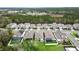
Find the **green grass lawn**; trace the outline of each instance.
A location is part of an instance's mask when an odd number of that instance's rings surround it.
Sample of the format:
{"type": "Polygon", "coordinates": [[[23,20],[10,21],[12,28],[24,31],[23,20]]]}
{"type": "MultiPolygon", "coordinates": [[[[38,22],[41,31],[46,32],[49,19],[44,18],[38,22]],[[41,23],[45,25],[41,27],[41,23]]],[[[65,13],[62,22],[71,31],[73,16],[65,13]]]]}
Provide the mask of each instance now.
{"type": "Polygon", "coordinates": [[[72,31],[71,34],[72,35],[75,37],[79,38],[79,36],[77,32],[76,31],[72,31]]]}
{"type": "Polygon", "coordinates": [[[24,50],[33,51],[64,51],[64,47],[61,45],[45,45],[44,42],[42,42],[34,40],[30,41],[31,40],[24,40],[24,43],[23,41],[22,45],[24,49],[24,50]]]}
{"type": "Polygon", "coordinates": [[[47,51],[64,51],[64,49],[62,45],[51,45],[49,46],[50,45],[45,46],[46,50],[47,51]]]}

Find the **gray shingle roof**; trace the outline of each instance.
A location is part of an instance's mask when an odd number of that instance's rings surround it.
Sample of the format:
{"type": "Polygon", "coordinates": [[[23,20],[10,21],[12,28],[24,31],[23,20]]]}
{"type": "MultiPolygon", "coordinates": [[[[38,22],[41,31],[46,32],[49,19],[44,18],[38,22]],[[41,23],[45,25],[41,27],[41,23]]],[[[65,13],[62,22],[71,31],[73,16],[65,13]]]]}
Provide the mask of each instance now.
{"type": "Polygon", "coordinates": [[[45,39],[49,38],[53,40],[55,40],[54,36],[51,30],[47,30],[43,32],[45,33],[45,39]]]}
{"type": "Polygon", "coordinates": [[[60,30],[57,30],[54,34],[57,40],[58,41],[62,41],[61,33],[60,30]]]}
{"type": "Polygon", "coordinates": [[[26,31],[26,32],[24,36],[25,40],[27,38],[33,38],[34,34],[34,30],[30,30],[26,31]]]}
{"type": "Polygon", "coordinates": [[[35,39],[43,39],[43,31],[41,30],[36,30],[35,33],[35,39]]]}

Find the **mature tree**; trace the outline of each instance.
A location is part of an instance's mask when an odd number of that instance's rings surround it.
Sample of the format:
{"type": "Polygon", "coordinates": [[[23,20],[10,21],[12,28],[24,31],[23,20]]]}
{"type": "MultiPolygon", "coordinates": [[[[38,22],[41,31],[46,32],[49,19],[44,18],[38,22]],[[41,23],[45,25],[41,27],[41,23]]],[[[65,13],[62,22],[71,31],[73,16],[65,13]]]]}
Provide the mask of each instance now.
{"type": "Polygon", "coordinates": [[[0,28],[2,28],[6,27],[7,24],[12,22],[11,21],[9,18],[5,17],[0,17],[0,28]]]}
{"type": "Polygon", "coordinates": [[[0,46],[3,50],[4,48],[8,49],[8,44],[10,40],[12,37],[12,35],[11,30],[1,29],[0,30],[0,43],[1,45],[0,46]]]}

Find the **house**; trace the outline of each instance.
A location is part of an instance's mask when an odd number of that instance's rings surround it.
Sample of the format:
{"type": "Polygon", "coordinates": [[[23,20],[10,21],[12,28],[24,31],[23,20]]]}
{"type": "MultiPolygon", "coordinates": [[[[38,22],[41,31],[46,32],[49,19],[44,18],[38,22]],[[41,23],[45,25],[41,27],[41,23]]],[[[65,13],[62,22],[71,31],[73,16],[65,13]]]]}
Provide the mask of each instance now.
{"type": "Polygon", "coordinates": [[[64,27],[64,24],[59,23],[58,25],[57,23],[57,27],[60,29],[64,27]]]}
{"type": "Polygon", "coordinates": [[[30,28],[35,29],[37,28],[35,24],[30,24],[30,28]]]}
{"type": "Polygon", "coordinates": [[[7,25],[6,28],[16,29],[18,26],[16,23],[11,23],[7,25]]]}
{"type": "Polygon", "coordinates": [[[21,40],[23,38],[22,35],[24,31],[22,30],[14,30],[13,33],[13,38],[11,39],[16,40],[21,40]]]}
{"type": "Polygon", "coordinates": [[[57,29],[54,34],[55,36],[55,37],[60,44],[62,41],[63,41],[61,35],[61,31],[58,29],[57,29]]]}
{"type": "Polygon", "coordinates": [[[25,29],[29,29],[30,27],[30,23],[25,23],[24,25],[25,29]]]}
{"type": "Polygon", "coordinates": [[[52,24],[53,29],[57,29],[58,27],[59,26],[55,23],[52,24]]]}
{"type": "Polygon", "coordinates": [[[66,36],[70,39],[70,43],[71,42],[73,46],[75,46],[78,51],[79,51],[79,43],[75,38],[75,37],[70,34],[69,34],[66,36]]]}
{"type": "Polygon", "coordinates": [[[52,27],[53,24],[48,24],[48,27],[51,29],[53,29],[53,25],[52,27]]]}
{"type": "Polygon", "coordinates": [[[34,37],[34,32],[36,31],[32,30],[28,30],[28,32],[27,30],[24,36],[24,39],[33,39],[34,37]]]}
{"type": "Polygon", "coordinates": [[[42,30],[38,29],[35,31],[35,38],[36,40],[40,40],[42,43],[44,41],[43,30],[41,29],[42,30]]]}
{"type": "Polygon", "coordinates": [[[68,51],[77,51],[76,48],[70,47],[66,47],[65,50],[68,51]]]}
{"type": "Polygon", "coordinates": [[[48,29],[49,28],[48,24],[42,24],[43,28],[44,29],[48,29]]]}
{"type": "Polygon", "coordinates": [[[67,41],[67,34],[65,33],[61,33],[62,41],[67,41]]]}
{"type": "Polygon", "coordinates": [[[63,26],[63,29],[70,30],[74,27],[73,26],[69,24],[67,24],[63,26]]]}
{"type": "Polygon", "coordinates": [[[75,24],[73,24],[73,28],[77,30],[79,30],[79,24],[77,23],[75,24]]]}
{"type": "Polygon", "coordinates": [[[22,23],[18,24],[18,29],[25,29],[24,25],[25,24],[22,23]]]}
{"type": "Polygon", "coordinates": [[[44,37],[45,41],[46,45],[52,44],[50,45],[55,44],[56,46],[57,42],[53,34],[50,30],[47,30],[44,32],[45,38],[44,37]]]}
{"type": "Polygon", "coordinates": [[[41,24],[37,24],[37,26],[41,26],[41,24]]]}
{"type": "Polygon", "coordinates": [[[43,28],[42,24],[38,24],[36,25],[37,29],[40,28],[38,29],[43,29],[43,28]]]}

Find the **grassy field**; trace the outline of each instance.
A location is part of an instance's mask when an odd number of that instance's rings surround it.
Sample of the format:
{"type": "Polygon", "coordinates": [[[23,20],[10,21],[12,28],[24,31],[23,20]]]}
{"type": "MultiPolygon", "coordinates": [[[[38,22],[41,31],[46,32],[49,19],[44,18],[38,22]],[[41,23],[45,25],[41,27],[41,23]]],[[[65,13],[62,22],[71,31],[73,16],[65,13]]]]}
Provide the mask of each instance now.
{"type": "Polygon", "coordinates": [[[22,48],[23,46],[24,50],[33,51],[64,51],[64,47],[61,45],[45,45],[44,42],[37,41],[33,40],[24,40],[23,44],[22,42],[22,48]]]}
{"type": "Polygon", "coordinates": [[[46,46],[46,51],[64,51],[64,49],[62,45],[51,45],[49,46],[50,45],[46,46]]]}

